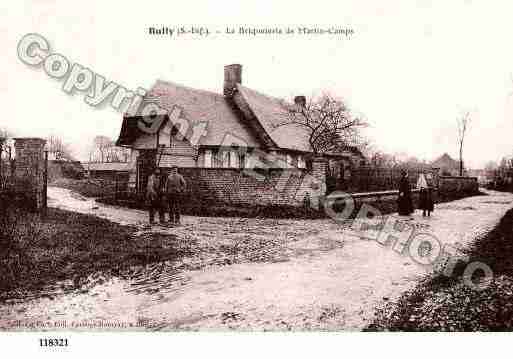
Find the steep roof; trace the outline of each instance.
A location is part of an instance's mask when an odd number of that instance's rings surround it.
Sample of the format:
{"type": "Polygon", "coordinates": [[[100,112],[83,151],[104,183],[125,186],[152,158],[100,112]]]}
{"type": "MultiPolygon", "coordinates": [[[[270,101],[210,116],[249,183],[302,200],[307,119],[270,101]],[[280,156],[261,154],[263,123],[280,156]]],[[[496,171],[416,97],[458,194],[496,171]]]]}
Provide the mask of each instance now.
{"type": "MultiPolygon", "coordinates": [[[[290,121],[290,109],[293,105],[283,100],[256,91],[238,84],[237,89],[266,132],[278,146],[283,149],[289,149],[308,152],[313,152],[309,141],[309,130],[303,126],[290,121]]],[[[329,153],[333,155],[355,155],[363,157],[363,154],[355,147],[349,146],[347,151],[343,151],[338,153],[329,153]]]]}
{"type": "MultiPolygon", "coordinates": [[[[223,144],[225,140],[225,136],[232,135],[245,142],[248,147],[260,147],[260,143],[257,137],[240,120],[235,110],[223,95],[207,91],[194,89],[162,80],[158,80],[144,98],[143,102],[153,102],[170,114],[176,106],[181,109],[181,117],[189,122],[189,127],[192,128],[203,121],[207,123],[205,135],[200,138],[199,145],[212,146],[223,144]]],[[[137,120],[130,116],[134,115],[129,113],[125,115],[124,125],[121,130],[119,144],[130,144],[139,134],[137,127],[137,120]]]]}
{"type": "MultiPolygon", "coordinates": [[[[142,102],[153,102],[170,114],[177,105],[181,110],[181,116],[190,122],[190,127],[204,121],[208,123],[205,134],[199,141],[199,145],[205,145],[218,146],[224,143],[226,134],[233,135],[244,142],[249,147],[276,147],[284,149],[308,152],[312,151],[308,140],[309,136],[307,129],[297,124],[289,123],[290,117],[288,108],[289,104],[283,100],[263,94],[238,84],[236,96],[241,96],[243,103],[227,98],[223,95],[207,91],[194,89],[162,80],[158,80],[144,98],[142,102]],[[253,118],[247,118],[246,107],[250,109],[253,118]]],[[[133,113],[126,113],[117,144],[122,145],[128,145],[142,134],[133,113]]],[[[350,148],[345,152],[336,154],[364,156],[355,148],[350,148]]]]}
{"type": "Polygon", "coordinates": [[[290,116],[287,103],[280,99],[260,93],[256,91],[238,84],[237,89],[256,117],[267,133],[280,148],[311,152],[312,150],[308,140],[309,134],[306,128],[290,122],[290,116]]]}

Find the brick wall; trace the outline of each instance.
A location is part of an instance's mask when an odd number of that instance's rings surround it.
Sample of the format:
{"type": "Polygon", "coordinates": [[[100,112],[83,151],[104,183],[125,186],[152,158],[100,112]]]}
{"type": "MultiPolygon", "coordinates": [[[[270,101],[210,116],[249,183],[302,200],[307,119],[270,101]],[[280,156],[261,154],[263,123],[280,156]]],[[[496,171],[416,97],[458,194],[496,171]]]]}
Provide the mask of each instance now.
{"type": "Polygon", "coordinates": [[[252,205],[280,205],[303,206],[305,197],[309,198],[310,203],[313,208],[318,208],[320,197],[325,194],[325,162],[314,162],[312,171],[300,169],[280,169],[254,170],[215,168],[180,168],[179,172],[183,175],[188,184],[188,196],[193,200],[205,203],[225,203],[251,206],[252,205]]]}
{"type": "Polygon", "coordinates": [[[33,200],[34,206],[39,209],[43,207],[44,199],[46,195],[44,192],[44,174],[45,170],[44,155],[44,148],[46,141],[40,138],[15,138],[15,176],[16,190],[28,196],[30,200],[33,200]]]}

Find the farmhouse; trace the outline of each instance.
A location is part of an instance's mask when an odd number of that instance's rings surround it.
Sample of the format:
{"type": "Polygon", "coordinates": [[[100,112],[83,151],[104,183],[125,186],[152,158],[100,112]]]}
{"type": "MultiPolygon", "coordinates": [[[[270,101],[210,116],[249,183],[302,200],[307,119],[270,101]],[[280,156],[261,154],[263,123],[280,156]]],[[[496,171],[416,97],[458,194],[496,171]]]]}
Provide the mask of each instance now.
{"type": "MultiPolygon", "coordinates": [[[[181,173],[204,185],[204,193],[218,194],[223,199],[237,197],[237,202],[246,202],[250,192],[261,192],[263,197],[267,196],[268,204],[278,197],[270,194],[269,183],[276,183],[280,171],[291,171],[298,178],[314,170],[314,162],[324,162],[323,169],[341,177],[345,169],[359,165],[365,159],[360,151],[352,146],[338,153],[325,153],[314,158],[308,139],[309,132],[299,125],[288,122],[290,118],[289,106],[304,106],[307,99],[303,96],[297,96],[294,104],[263,94],[242,85],[242,65],[235,64],[224,67],[223,94],[189,88],[159,79],[144,98],[142,104],[153,103],[166,112],[146,117],[136,113],[125,113],[116,145],[128,147],[132,150],[130,165],[130,186],[142,192],[149,172],[155,165],[165,169],[175,165],[179,167],[181,173]],[[267,179],[256,183],[254,178],[246,179],[248,170],[256,170],[267,179]],[[145,131],[141,123],[155,123],[155,117],[160,117],[156,131],[145,131]],[[177,123],[173,115],[177,112],[188,123],[177,123]],[[195,128],[204,128],[199,137],[195,128]]],[[[300,203],[302,199],[297,196],[301,184],[292,180],[296,184],[288,186],[295,189],[292,202],[300,203]]],[[[291,200],[290,193],[281,200],[291,200]]],[[[295,176],[288,176],[288,182],[295,176]]]]}
{"type": "Polygon", "coordinates": [[[450,176],[459,176],[459,171],[460,165],[459,161],[455,160],[450,156],[446,152],[444,154],[432,162],[431,166],[435,168],[439,168],[441,175],[450,176]]]}

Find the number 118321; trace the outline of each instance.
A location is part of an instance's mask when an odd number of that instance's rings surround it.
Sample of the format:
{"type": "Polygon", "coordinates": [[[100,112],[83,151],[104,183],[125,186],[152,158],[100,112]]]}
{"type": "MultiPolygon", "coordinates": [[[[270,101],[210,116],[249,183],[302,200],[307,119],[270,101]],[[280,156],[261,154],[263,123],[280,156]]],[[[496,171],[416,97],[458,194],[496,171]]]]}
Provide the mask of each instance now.
{"type": "Polygon", "coordinates": [[[64,338],[40,338],[39,341],[40,347],[67,347],[68,345],[68,339],[64,338]]]}

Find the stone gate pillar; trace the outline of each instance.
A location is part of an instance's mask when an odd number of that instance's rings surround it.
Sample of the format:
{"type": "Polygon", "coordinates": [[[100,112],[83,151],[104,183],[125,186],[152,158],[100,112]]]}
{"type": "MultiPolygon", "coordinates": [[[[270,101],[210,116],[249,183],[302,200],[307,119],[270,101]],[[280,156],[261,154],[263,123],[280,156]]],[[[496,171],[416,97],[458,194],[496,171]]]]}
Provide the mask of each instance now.
{"type": "Polygon", "coordinates": [[[320,209],[322,200],[326,194],[326,178],[327,168],[328,164],[326,159],[319,157],[317,157],[312,159],[312,170],[311,174],[314,179],[313,183],[311,185],[312,189],[311,196],[311,203],[313,208],[320,209]]]}
{"type": "Polygon", "coordinates": [[[15,138],[15,173],[16,189],[22,193],[25,193],[33,203],[37,209],[41,209],[44,204],[44,196],[47,195],[43,193],[45,189],[44,182],[45,161],[44,154],[44,148],[46,140],[39,138],[15,138]]]}

